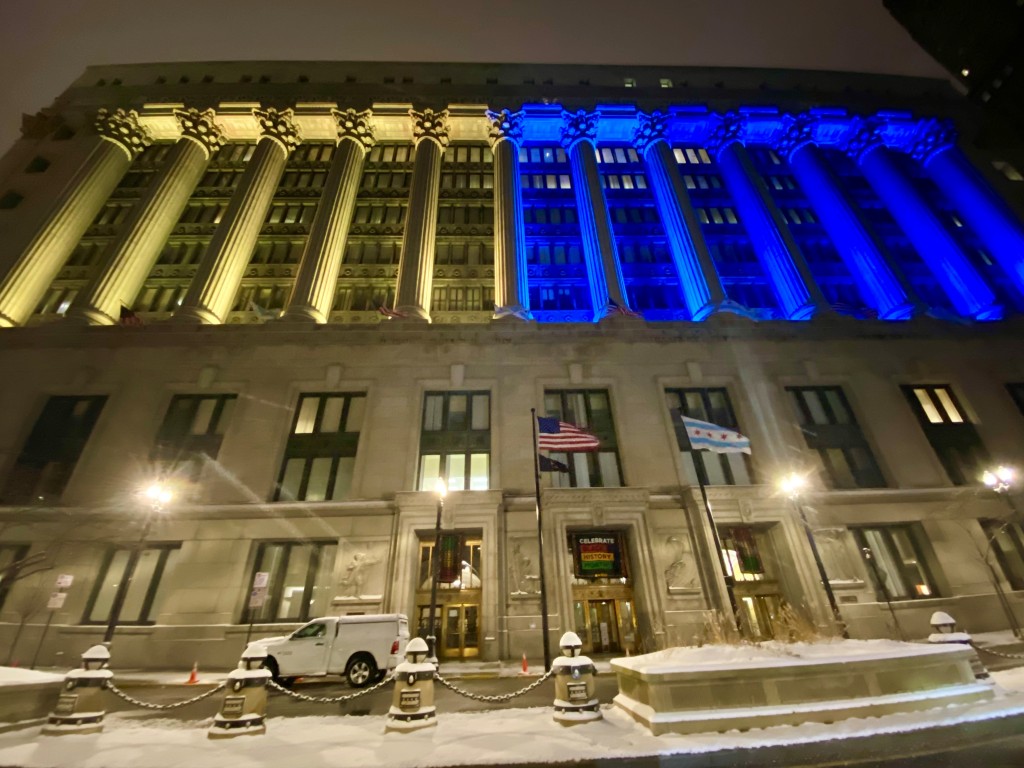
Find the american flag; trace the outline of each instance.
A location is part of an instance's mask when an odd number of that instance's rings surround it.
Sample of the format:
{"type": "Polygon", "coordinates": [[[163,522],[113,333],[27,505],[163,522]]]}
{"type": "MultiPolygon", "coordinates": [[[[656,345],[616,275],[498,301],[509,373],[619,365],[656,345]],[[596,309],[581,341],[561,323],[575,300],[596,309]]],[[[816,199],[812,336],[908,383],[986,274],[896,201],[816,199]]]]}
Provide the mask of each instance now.
{"type": "Polygon", "coordinates": [[[600,446],[600,439],[595,435],[576,426],[551,417],[538,417],[538,449],[565,452],[581,452],[597,450],[600,446]]]}
{"type": "Polygon", "coordinates": [[[128,327],[143,327],[144,325],[142,320],[136,313],[126,306],[122,305],[120,309],[119,322],[120,325],[128,327]]]}
{"type": "Polygon", "coordinates": [[[384,305],[378,306],[378,311],[385,319],[402,318],[408,317],[407,313],[394,309],[390,309],[384,305]]]}
{"type": "Polygon", "coordinates": [[[605,310],[605,315],[619,314],[620,315],[630,317],[642,318],[641,314],[632,310],[625,306],[619,304],[613,300],[610,299],[605,310]]]}

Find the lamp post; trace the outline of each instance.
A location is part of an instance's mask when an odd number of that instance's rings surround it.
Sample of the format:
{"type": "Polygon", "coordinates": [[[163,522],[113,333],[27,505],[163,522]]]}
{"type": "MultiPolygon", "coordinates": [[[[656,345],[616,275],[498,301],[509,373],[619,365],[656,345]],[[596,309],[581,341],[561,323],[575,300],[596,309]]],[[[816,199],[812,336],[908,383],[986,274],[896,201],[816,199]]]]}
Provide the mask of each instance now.
{"type": "Polygon", "coordinates": [[[427,660],[437,665],[438,661],[436,653],[437,638],[435,633],[436,627],[435,623],[437,603],[437,592],[440,570],[441,524],[447,487],[444,480],[439,478],[435,487],[437,494],[437,502],[434,546],[432,556],[431,593],[428,623],[428,634],[425,639],[428,645],[429,652],[427,660]]]}
{"type": "Polygon", "coordinates": [[[779,488],[791,501],[799,514],[812,554],[836,624],[844,638],[849,639],[849,635],[840,611],[804,508],[800,500],[801,494],[806,486],[806,478],[802,475],[795,473],[790,473],[779,480],[779,488]]]}
{"type": "MultiPolygon", "coordinates": [[[[1011,519],[1020,521],[1021,517],[1010,493],[1018,477],[1015,468],[1003,465],[998,466],[984,471],[981,478],[984,485],[993,491],[1004,499],[1011,512],[1011,519]]],[[[1018,638],[1022,637],[1022,631],[1001,585],[995,569],[989,559],[989,551],[995,544],[995,534],[988,541],[984,555],[985,561],[990,573],[995,591],[1008,618],[1012,632],[1018,638]]]]}
{"type": "Polygon", "coordinates": [[[111,642],[135,571],[142,552],[143,545],[150,531],[154,518],[165,510],[166,506],[173,498],[172,491],[157,481],[140,490],[139,495],[142,499],[146,509],[140,536],[130,551],[123,575],[117,588],[111,607],[110,616],[103,641],[108,646],[111,642]]]}

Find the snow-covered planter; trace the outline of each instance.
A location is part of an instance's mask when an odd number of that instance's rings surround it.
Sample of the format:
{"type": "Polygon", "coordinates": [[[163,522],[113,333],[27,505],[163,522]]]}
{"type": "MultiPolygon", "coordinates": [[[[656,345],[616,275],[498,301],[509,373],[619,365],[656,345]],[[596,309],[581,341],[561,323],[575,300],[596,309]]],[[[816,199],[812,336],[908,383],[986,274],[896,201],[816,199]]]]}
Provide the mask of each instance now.
{"type": "Polygon", "coordinates": [[[977,683],[971,667],[971,649],[954,645],[925,645],[882,640],[841,640],[815,643],[704,646],[700,648],[674,648],[640,656],[612,660],[620,692],[613,701],[656,734],[738,730],[815,722],[827,723],[851,717],[876,716],[988,699],[993,696],[991,684],[977,683]]]}

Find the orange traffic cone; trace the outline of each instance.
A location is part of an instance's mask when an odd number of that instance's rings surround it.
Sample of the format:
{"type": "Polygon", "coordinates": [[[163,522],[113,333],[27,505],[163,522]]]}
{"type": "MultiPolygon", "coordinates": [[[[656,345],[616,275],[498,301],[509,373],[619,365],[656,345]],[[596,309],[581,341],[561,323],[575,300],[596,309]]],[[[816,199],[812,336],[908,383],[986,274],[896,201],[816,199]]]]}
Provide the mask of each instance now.
{"type": "Polygon", "coordinates": [[[190,685],[199,683],[198,674],[198,662],[194,662],[189,678],[186,683],[186,684],[190,685]]]}
{"type": "Polygon", "coordinates": [[[522,656],[522,674],[528,674],[528,663],[525,651],[522,656]]]}

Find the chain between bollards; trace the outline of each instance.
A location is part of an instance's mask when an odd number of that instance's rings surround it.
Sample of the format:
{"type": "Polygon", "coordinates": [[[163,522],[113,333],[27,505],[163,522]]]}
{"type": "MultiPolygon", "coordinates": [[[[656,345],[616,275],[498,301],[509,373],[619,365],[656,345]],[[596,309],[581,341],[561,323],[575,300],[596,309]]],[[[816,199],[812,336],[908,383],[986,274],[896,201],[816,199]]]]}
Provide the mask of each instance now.
{"type": "Polygon", "coordinates": [[[1011,659],[1024,659],[1024,654],[1011,654],[994,650],[971,643],[971,646],[977,651],[1004,658],[1011,659]]]}
{"type": "Polygon", "coordinates": [[[136,706],[154,710],[167,710],[179,708],[205,699],[222,690],[226,687],[226,682],[220,683],[213,688],[187,700],[163,705],[146,702],[134,698],[118,688],[112,681],[108,681],[105,687],[117,696],[126,701],[136,706]]]}
{"type": "Polygon", "coordinates": [[[358,698],[381,688],[394,680],[394,675],[388,675],[378,683],[355,693],[351,694],[334,697],[322,697],[310,696],[292,691],[272,681],[268,681],[267,686],[279,692],[298,700],[314,703],[322,703],[326,704],[346,702],[358,698]]]}
{"type": "Polygon", "coordinates": [[[460,688],[444,678],[440,674],[435,672],[434,679],[454,692],[465,697],[479,701],[486,702],[504,702],[526,693],[534,689],[547,680],[554,672],[553,668],[535,681],[527,686],[519,690],[508,694],[496,695],[489,695],[475,694],[460,688]]]}

